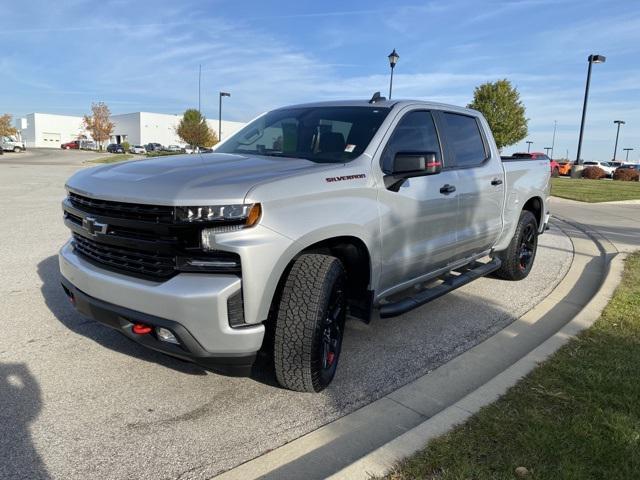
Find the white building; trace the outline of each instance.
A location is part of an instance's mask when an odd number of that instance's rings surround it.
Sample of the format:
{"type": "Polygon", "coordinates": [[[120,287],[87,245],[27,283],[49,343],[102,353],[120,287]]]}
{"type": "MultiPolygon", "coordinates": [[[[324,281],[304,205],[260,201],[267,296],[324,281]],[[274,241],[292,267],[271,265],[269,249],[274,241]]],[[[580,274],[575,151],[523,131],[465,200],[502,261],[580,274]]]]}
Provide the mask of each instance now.
{"type": "Polygon", "coordinates": [[[77,139],[83,134],[88,135],[83,126],[82,117],[40,113],[31,113],[24,118],[18,119],[17,126],[20,132],[21,139],[26,143],[27,148],[42,147],[60,148],[61,144],[77,139]]]}
{"type": "MultiPolygon", "coordinates": [[[[172,145],[184,146],[186,144],[180,140],[175,131],[182,117],[181,115],[175,115],[144,112],[131,113],[111,116],[111,121],[115,124],[109,143],[119,143],[128,142],[132,145],[136,144],[159,143],[165,146],[172,145]]],[[[83,137],[91,138],[90,134],[84,129],[82,117],[39,113],[31,113],[16,122],[22,139],[26,144],[27,148],[60,148],[60,145],[83,137]]],[[[245,123],[222,120],[221,138],[225,139],[243,127],[245,123]]],[[[212,129],[218,134],[218,120],[206,120],[212,129]]]]}

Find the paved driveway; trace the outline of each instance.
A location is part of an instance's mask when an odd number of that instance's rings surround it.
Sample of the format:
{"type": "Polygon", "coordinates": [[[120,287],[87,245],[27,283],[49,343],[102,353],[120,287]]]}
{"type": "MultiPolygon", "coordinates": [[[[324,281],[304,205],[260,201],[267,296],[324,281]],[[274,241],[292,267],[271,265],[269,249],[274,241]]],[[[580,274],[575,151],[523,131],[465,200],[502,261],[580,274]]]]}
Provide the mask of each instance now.
{"type": "MultiPolygon", "coordinates": [[[[0,478],[118,479],[123,478],[207,478],[297,437],[358,408],[438,366],[505,326],[543,298],[567,271],[572,255],[571,242],[555,228],[543,236],[536,266],[528,279],[517,284],[484,278],[406,315],[395,319],[375,319],[369,326],[353,320],[348,325],[341,363],[333,386],[319,395],[293,393],[276,387],[268,370],[255,378],[228,378],[206,372],[197,367],[147,350],[110,330],[78,315],[68,304],[59,284],[56,250],[69,236],[60,219],[64,180],[79,167],[72,165],[18,165],[0,163],[0,257],[4,281],[0,286],[1,305],[0,318],[0,478]]],[[[50,155],[48,161],[55,164],[57,155],[50,155]]]]}
{"type": "Polygon", "coordinates": [[[63,150],[39,148],[29,149],[24,152],[17,153],[11,152],[6,152],[0,158],[0,165],[52,165],[56,166],[65,165],[73,165],[80,166],[87,160],[95,159],[103,156],[107,156],[112,154],[88,151],[76,150],[63,150]]]}

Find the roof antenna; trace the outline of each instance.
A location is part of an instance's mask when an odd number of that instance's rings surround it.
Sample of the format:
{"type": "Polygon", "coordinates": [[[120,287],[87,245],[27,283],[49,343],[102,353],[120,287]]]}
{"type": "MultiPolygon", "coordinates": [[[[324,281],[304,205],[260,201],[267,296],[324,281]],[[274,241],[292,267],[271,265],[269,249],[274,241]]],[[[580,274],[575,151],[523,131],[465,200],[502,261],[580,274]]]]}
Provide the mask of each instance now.
{"type": "Polygon", "coordinates": [[[381,101],[386,100],[386,98],[381,96],[380,92],[378,91],[374,93],[372,97],[369,101],[368,103],[372,104],[381,101]]]}

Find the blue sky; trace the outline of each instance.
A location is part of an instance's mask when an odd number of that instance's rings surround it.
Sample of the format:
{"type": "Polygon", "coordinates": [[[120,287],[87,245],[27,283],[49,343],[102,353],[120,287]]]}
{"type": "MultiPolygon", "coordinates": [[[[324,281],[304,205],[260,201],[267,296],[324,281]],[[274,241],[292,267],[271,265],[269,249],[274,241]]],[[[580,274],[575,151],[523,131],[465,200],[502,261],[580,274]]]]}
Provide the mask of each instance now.
{"type": "MultiPolygon", "coordinates": [[[[606,55],[607,63],[594,66],[582,158],[607,160],[612,157],[615,135],[613,120],[624,119],[619,146],[636,148],[629,159],[640,159],[640,0],[541,0],[495,1],[453,0],[428,2],[340,1],[152,1],[26,0],[3,12],[11,19],[0,30],[3,52],[0,58],[0,111],[20,116],[34,111],[79,115],[87,112],[92,101],[105,101],[114,113],[141,111],[178,113],[197,105],[197,66],[202,63],[202,110],[209,118],[217,118],[218,90],[231,91],[231,98],[225,99],[224,118],[245,121],[261,112],[283,104],[335,98],[368,98],[376,90],[387,92],[389,68],[386,56],[395,47],[401,56],[394,78],[394,98],[417,98],[464,105],[471,100],[474,85],[506,77],[517,86],[526,106],[533,151],[551,145],[554,120],[558,122],[555,155],[575,157],[588,57],[591,52],[606,55]]],[[[504,150],[508,152],[527,148],[522,144],[504,150]]]]}

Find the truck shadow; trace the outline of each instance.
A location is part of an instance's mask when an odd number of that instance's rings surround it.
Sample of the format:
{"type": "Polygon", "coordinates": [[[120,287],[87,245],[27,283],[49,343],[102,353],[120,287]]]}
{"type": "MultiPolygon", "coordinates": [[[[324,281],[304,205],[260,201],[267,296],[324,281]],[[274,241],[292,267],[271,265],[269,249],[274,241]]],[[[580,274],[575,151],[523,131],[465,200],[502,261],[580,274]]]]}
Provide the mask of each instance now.
{"type": "Polygon", "coordinates": [[[49,309],[61,323],[74,332],[90,339],[104,347],[148,362],[153,362],[180,372],[191,375],[207,375],[206,370],[194,364],[159,353],[141,346],[117,332],[90,319],[82,316],[71,306],[61,286],[59,269],[57,256],[53,255],[45,259],[38,264],[37,271],[42,283],[41,292],[46,304],[49,309]]]}
{"type": "Polygon", "coordinates": [[[0,421],[2,425],[0,439],[0,478],[13,479],[25,479],[42,480],[51,478],[31,439],[29,425],[37,418],[42,406],[42,399],[40,387],[24,363],[0,363],[0,421]]]}

